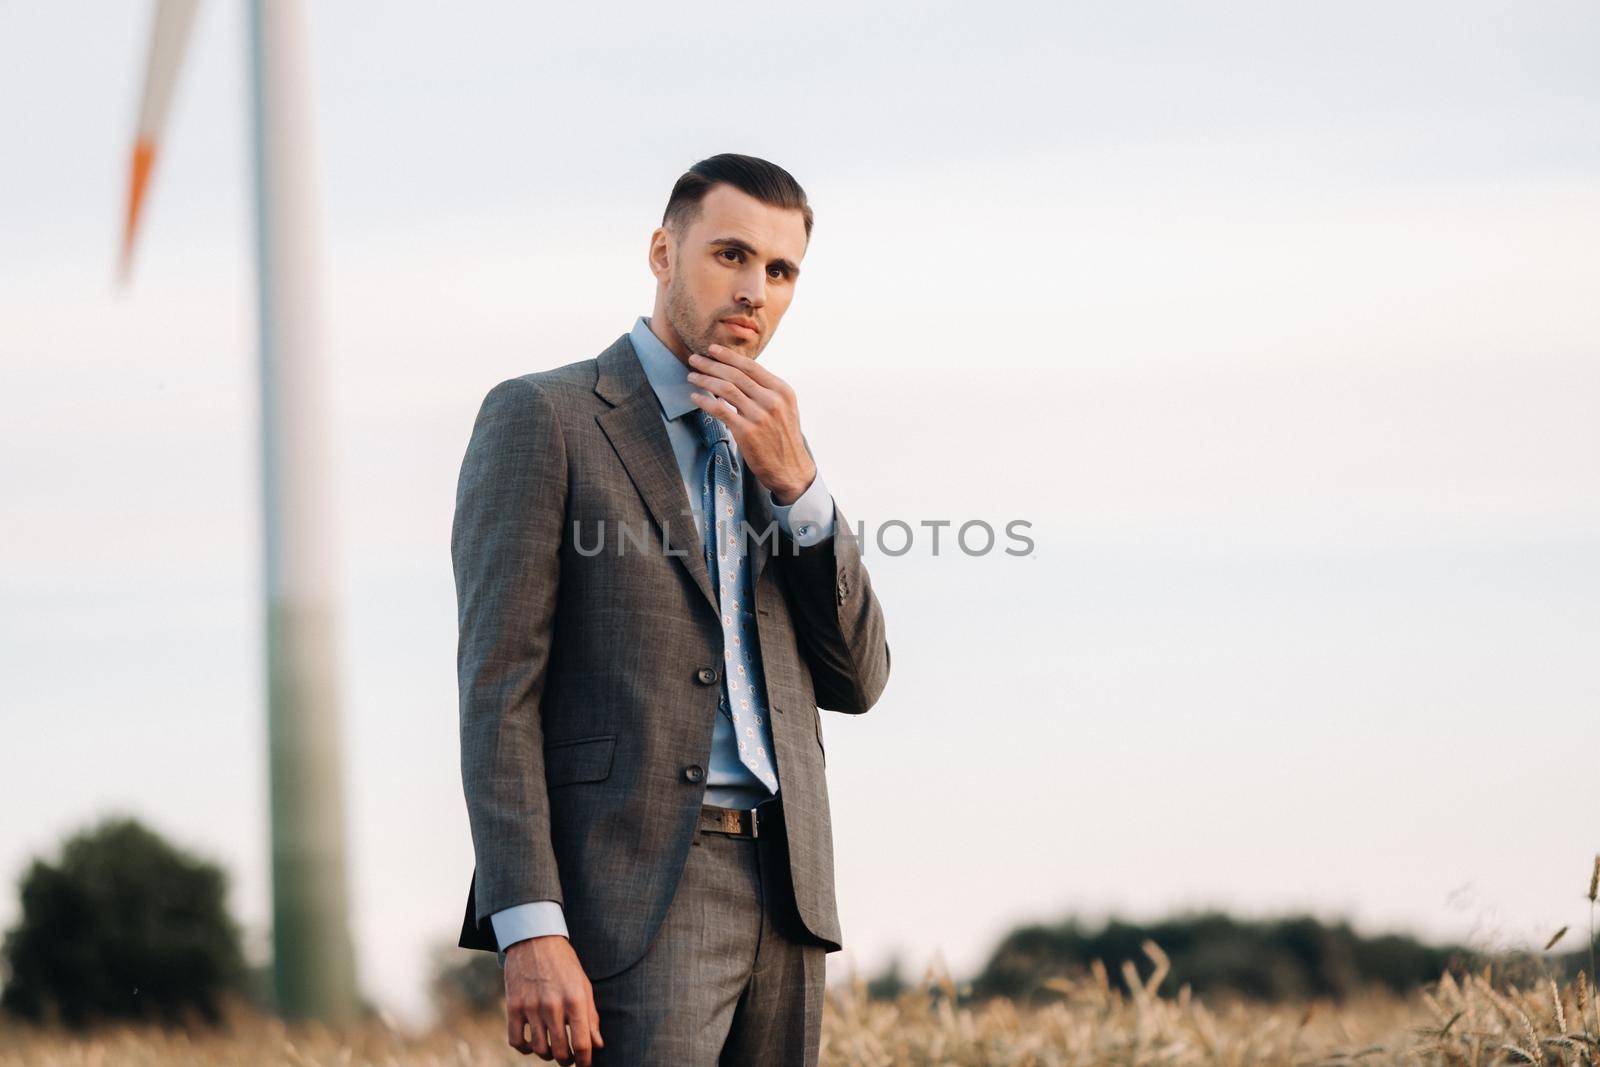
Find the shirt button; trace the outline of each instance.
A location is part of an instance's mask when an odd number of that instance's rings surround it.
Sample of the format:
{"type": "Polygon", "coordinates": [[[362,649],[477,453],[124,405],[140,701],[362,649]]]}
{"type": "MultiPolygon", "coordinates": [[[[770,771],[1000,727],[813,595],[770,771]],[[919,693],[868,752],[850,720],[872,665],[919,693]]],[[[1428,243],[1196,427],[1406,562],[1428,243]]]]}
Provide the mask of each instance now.
{"type": "Polygon", "coordinates": [[[707,685],[714,683],[718,677],[718,673],[714,668],[708,667],[702,667],[696,671],[696,679],[699,683],[707,685]]]}
{"type": "Polygon", "coordinates": [[[699,765],[692,765],[684,769],[683,773],[684,779],[692,783],[698,783],[702,781],[704,777],[704,769],[699,765]]]}

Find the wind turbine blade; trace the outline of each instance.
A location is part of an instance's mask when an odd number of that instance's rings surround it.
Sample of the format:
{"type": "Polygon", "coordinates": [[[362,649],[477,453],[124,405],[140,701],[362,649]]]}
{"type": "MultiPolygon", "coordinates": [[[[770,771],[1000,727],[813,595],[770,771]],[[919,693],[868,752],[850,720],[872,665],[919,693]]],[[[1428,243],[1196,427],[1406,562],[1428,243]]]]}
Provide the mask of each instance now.
{"type": "Polygon", "coordinates": [[[122,251],[121,272],[124,282],[128,277],[136,234],[157,149],[167,118],[174,89],[199,0],[157,0],[130,168],[129,192],[122,251]]]}

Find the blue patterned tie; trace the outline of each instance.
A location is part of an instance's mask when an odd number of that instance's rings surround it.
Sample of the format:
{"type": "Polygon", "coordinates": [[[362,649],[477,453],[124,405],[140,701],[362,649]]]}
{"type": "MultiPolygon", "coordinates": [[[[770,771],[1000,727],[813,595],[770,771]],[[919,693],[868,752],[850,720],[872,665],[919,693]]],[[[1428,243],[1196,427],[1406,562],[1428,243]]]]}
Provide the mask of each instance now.
{"type": "Polygon", "coordinates": [[[774,794],[778,789],[766,703],[766,693],[755,626],[748,560],[741,534],[745,518],[740,479],[735,471],[730,432],[724,423],[702,410],[693,412],[710,453],[702,483],[702,510],[707,522],[706,564],[715,589],[719,592],[724,649],[722,711],[728,714],[735,728],[741,762],[774,794]]]}

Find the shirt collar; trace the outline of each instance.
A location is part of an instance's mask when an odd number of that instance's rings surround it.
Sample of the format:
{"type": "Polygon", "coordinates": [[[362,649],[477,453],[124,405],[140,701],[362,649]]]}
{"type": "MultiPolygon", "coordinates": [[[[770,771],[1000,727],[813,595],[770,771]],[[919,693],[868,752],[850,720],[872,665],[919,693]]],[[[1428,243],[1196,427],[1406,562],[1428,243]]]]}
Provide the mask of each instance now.
{"type": "Polygon", "coordinates": [[[687,379],[688,369],[653,332],[646,317],[639,316],[629,335],[630,341],[644,371],[654,390],[665,418],[672,420],[698,408],[688,395],[696,389],[687,379]]]}

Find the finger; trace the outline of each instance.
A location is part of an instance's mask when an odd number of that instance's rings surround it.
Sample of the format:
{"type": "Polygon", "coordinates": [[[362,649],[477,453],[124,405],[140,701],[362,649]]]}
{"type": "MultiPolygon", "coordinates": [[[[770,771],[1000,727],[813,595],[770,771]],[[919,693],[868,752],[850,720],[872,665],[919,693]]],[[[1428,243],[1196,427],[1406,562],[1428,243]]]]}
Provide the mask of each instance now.
{"type": "Polygon", "coordinates": [[[591,1067],[593,1046],[591,1026],[587,1010],[579,1005],[574,1005],[568,1014],[569,1039],[574,1061],[580,1067],[591,1067]]]}
{"type": "Polygon", "coordinates": [[[536,1014],[529,1014],[528,1021],[532,1036],[530,1044],[530,1051],[541,1059],[548,1061],[552,1059],[551,1044],[546,1033],[546,1027],[536,1014]]]}
{"type": "MultiPolygon", "coordinates": [[[[694,369],[706,374],[723,378],[766,407],[774,406],[782,400],[781,391],[754,376],[755,363],[747,357],[740,357],[747,365],[730,362],[734,354],[719,346],[713,345],[707,350],[714,354],[691,362],[699,364],[694,369]],[[726,353],[730,359],[718,359],[717,353],[726,353]]],[[[784,384],[768,371],[763,370],[767,378],[775,380],[779,385],[784,384]]]]}
{"type": "Polygon", "coordinates": [[[740,413],[753,418],[757,411],[765,410],[767,406],[756,401],[735,383],[727,379],[689,371],[688,380],[702,391],[708,392],[731,403],[740,413]]]}
{"type": "Polygon", "coordinates": [[[689,397],[698,407],[724,422],[734,434],[736,440],[742,443],[742,436],[748,428],[748,422],[727,402],[708,394],[693,392],[689,397]]]}
{"type": "Polygon", "coordinates": [[[761,386],[781,393],[788,384],[769,368],[760,364],[756,359],[722,345],[714,344],[708,346],[707,352],[711,358],[731,365],[746,374],[761,386]]]}
{"type": "Polygon", "coordinates": [[[521,1011],[508,1009],[508,1043],[515,1049],[525,1055],[533,1051],[533,1047],[527,1039],[525,1035],[524,1025],[526,1020],[521,1011]]]}
{"type": "Polygon", "coordinates": [[[596,1047],[603,1048],[604,1043],[599,1026],[599,1017],[591,987],[589,998],[589,1016],[593,1043],[596,1047]]]}
{"type": "Polygon", "coordinates": [[[571,1052],[566,1030],[563,1006],[558,1001],[543,1006],[541,1017],[549,1031],[550,1041],[550,1050],[558,1063],[565,1065],[571,1064],[571,1052]]]}

